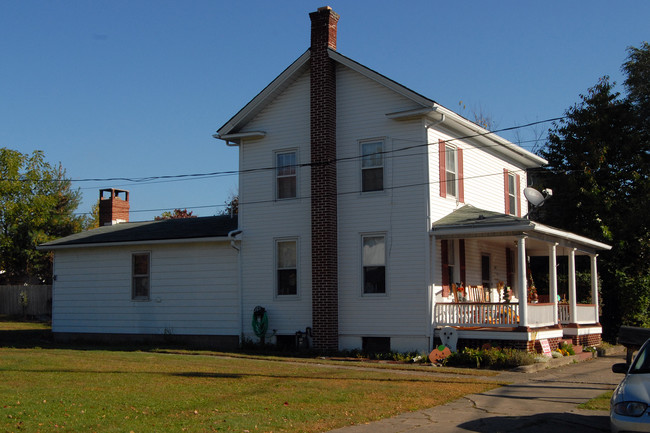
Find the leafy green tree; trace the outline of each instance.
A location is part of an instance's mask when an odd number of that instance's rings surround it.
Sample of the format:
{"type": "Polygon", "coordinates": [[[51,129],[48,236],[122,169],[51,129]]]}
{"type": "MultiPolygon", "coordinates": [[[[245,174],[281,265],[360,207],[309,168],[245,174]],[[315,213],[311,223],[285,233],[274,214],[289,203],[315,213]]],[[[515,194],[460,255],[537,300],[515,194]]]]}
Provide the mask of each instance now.
{"type": "Polygon", "coordinates": [[[223,210],[219,212],[219,215],[238,215],[239,200],[239,196],[235,193],[231,193],[228,199],[223,202],[225,206],[223,210]]]}
{"type": "Polygon", "coordinates": [[[0,284],[17,284],[39,282],[50,283],[52,274],[52,253],[37,250],[36,245],[81,231],[86,223],[86,218],[73,215],[81,200],[80,192],[71,189],[71,182],[65,178],[65,172],[61,165],[53,166],[46,162],[42,151],[35,151],[30,155],[0,147],[0,284]]]}
{"type": "Polygon", "coordinates": [[[550,131],[546,147],[539,153],[549,161],[549,165],[534,176],[539,187],[551,187],[555,194],[539,211],[539,220],[613,245],[612,251],[601,253],[599,257],[599,271],[602,277],[603,309],[602,321],[610,337],[616,335],[619,325],[650,326],[650,214],[647,209],[650,192],[650,146],[648,122],[650,65],[650,46],[646,43],[640,48],[630,48],[628,60],[622,67],[627,76],[625,83],[627,96],[622,98],[606,76],[584,95],[580,95],[581,102],[568,109],[564,119],[555,124],[550,131]]]}
{"type": "Polygon", "coordinates": [[[157,216],[154,218],[156,221],[161,220],[171,219],[192,218],[196,218],[192,211],[187,211],[187,209],[174,209],[172,212],[168,211],[162,212],[161,216],[157,216]]]}

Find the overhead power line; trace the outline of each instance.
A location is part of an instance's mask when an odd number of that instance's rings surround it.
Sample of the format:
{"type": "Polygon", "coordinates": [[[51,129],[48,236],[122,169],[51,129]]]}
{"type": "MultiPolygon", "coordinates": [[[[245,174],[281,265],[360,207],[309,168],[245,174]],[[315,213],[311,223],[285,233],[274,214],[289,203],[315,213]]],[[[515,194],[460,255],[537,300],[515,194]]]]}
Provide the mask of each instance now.
{"type": "MultiPolygon", "coordinates": [[[[270,166],[268,167],[260,167],[241,170],[232,170],[202,173],[198,173],[171,175],[163,175],[140,177],[118,177],[96,178],[64,179],[43,179],[37,180],[43,182],[59,182],[66,181],[78,183],[93,182],[125,182],[145,184],[191,180],[202,179],[251,173],[261,171],[276,170],[277,166],[270,166]]],[[[561,117],[557,117],[515,126],[458,137],[445,140],[446,143],[451,143],[457,141],[487,136],[501,132],[509,131],[533,126],[539,124],[557,121],[565,118],[566,116],[561,117]]],[[[298,168],[342,162],[361,159],[365,155],[354,155],[356,156],[345,157],[319,163],[308,162],[293,165],[298,168]]],[[[379,154],[389,156],[396,153],[439,144],[426,142],[384,151],[377,153],[379,154]]],[[[474,146],[466,150],[476,150],[501,146],[501,144],[497,143],[479,146],[474,146]]],[[[15,181],[24,179],[14,179],[0,178],[0,181],[15,181]]]]}

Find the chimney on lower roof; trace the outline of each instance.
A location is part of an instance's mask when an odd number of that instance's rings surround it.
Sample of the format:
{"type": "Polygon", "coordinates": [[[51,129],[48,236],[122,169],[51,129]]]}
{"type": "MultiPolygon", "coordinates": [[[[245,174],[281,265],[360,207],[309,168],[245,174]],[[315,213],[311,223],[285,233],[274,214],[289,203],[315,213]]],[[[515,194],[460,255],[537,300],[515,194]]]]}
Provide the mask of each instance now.
{"type": "Polygon", "coordinates": [[[129,212],[130,208],[129,201],[129,191],[110,188],[99,190],[99,226],[107,226],[129,221],[129,212]],[[121,194],[124,198],[120,198],[121,194]]]}

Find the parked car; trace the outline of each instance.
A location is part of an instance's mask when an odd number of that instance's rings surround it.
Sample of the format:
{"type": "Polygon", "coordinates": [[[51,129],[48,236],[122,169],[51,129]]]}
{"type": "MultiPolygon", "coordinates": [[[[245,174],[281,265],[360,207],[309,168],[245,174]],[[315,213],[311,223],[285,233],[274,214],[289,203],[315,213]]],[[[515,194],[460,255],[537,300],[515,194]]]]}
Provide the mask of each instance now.
{"type": "Polygon", "coordinates": [[[614,373],[626,373],[625,377],[617,387],[612,396],[610,404],[610,417],[611,431],[615,433],[627,431],[634,432],[650,432],[650,338],[643,345],[632,362],[629,366],[625,363],[615,364],[611,367],[614,373]]]}

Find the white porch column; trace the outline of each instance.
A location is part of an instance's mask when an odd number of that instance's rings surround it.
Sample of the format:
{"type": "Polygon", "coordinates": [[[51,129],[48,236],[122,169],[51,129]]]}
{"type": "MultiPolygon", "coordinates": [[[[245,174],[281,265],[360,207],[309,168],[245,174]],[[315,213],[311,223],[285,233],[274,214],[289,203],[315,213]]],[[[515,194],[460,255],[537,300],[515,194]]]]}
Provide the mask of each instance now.
{"type": "Polygon", "coordinates": [[[598,313],[599,309],[598,308],[599,304],[598,287],[598,283],[597,260],[597,254],[590,255],[591,261],[591,282],[592,298],[592,302],[595,306],[596,312],[596,316],[598,319],[598,313]]]}
{"type": "Polygon", "coordinates": [[[569,250],[568,262],[569,266],[568,272],[569,286],[569,323],[577,323],[577,318],[576,281],[575,258],[575,253],[576,249],[574,248],[569,250]]]}
{"type": "Polygon", "coordinates": [[[549,245],[549,295],[550,299],[553,304],[553,313],[554,323],[559,324],[558,315],[557,285],[557,249],[558,243],[554,243],[549,245]]]}
{"type": "Polygon", "coordinates": [[[527,298],[526,257],[526,236],[520,236],[517,243],[518,261],[518,281],[519,313],[520,319],[519,326],[528,326],[527,315],[527,298]]]}

